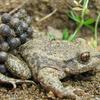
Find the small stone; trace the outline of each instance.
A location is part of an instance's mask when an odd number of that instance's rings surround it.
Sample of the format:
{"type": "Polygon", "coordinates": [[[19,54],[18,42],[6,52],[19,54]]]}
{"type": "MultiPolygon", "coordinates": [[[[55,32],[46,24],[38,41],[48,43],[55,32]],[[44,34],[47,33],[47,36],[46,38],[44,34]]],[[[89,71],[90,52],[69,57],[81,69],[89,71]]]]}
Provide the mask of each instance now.
{"type": "Polygon", "coordinates": [[[52,91],[49,91],[48,95],[47,93],[48,98],[52,99],[53,100],[57,99],[55,97],[55,96],[52,91]]]}

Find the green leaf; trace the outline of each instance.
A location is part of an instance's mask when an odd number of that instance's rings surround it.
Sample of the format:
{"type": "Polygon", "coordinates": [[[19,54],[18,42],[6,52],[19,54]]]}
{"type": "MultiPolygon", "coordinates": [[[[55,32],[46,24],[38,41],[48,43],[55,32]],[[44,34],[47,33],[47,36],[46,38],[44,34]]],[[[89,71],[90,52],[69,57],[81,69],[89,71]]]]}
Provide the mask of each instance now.
{"type": "Polygon", "coordinates": [[[68,29],[64,29],[62,38],[63,40],[67,40],[69,35],[68,29]]]}
{"type": "Polygon", "coordinates": [[[92,18],[90,18],[84,21],[84,25],[90,25],[94,23],[96,21],[92,18]]]}

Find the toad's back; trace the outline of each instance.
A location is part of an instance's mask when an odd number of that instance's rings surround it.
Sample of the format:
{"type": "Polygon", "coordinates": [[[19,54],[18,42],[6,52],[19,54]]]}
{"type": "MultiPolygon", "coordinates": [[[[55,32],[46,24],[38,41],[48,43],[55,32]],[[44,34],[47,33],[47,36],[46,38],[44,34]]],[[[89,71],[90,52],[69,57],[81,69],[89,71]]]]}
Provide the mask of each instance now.
{"type": "Polygon", "coordinates": [[[22,46],[21,45],[20,50],[21,54],[26,61],[29,65],[29,66],[33,68],[30,68],[35,71],[36,72],[37,72],[37,68],[50,67],[55,67],[60,68],[58,67],[62,68],[65,64],[64,63],[64,61],[66,61],[75,57],[77,52],[78,52],[78,48],[77,47],[78,45],[73,44],[75,43],[70,43],[66,41],[62,41],[58,40],[54,41],[50,41],[49,39],[44,37],[45,38],[34,39],[26,43],[22,46]]]}

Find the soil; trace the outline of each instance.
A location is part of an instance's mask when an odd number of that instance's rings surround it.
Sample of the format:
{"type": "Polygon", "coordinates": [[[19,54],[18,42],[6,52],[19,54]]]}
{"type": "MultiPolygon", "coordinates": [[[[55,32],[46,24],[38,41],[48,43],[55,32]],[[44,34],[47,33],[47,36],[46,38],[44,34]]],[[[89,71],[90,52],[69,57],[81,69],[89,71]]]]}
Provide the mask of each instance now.
{"type": "MultiPolygon", "coordinates": [[[[68,12],[70,11],[70,8],[73,8],[78,6],[73,2],[74,0],[28,0],[28,2],[23,6],[33,18],[33,26],[34,28],[38,28],[41,31],[47,31],[48,27],[48,26],[52,26],[52,27],[57,29],[61,31],[65,28],[67,27],[70,31],[71,32],[73,32],[75,30],[76,26],[75,22],[68,18],[67,13],[68,12]],[[48,17],[41,21],[42,17],[43,18],[54,11],[55,10],[56,10],[53,15],[48,17]]],[[[8,85],[1,84],[0,87],[0,100],[53,100],[61,100],[59,99],[54,97],[48,93],[38,84],[37,85],[37,86],[32,85],[20,84],[18,86],[15,90],[12,90],[12,86],[8,85]]],[[[92,100],[100,100],[100,74],[99,72],[94,75],[87,73],[77,76],[72,76],[62,80],[64,85],[64,86],[71,85],[75,87],[78,87],[89,93],[94,96],[94,99],[92,100]]],[[[4,13],[5,12],[9,12],[15,8],[16,8],[24,2],[23,0],[0,0],[0,14],[4,13]]],[[[100,10],[100,1],[98,0],[91,0],[89,3],[89,13],[87,16],[94,18],[98,17],[97,16],[97,12],[100,10]]],[[[93,34],[91,34],[92,32],[88,29],[83,27],[81,33],[81,37],[83,38],[87,38],[88,41],[90,41],[90,36],[91,38],[93,34]]],[[[100,48],[98,45],[98,50],[100,50],[100,48]]],[[[80,11],[77,13],[80,14],[80,11]]],[[[79,1],[80,0],[75,0],[77,1],[79,1]]],[[[98,31],[100,30],[99,28],[98,31]]],[[[66,100],[68,99],[63,99],[66,100]]]]}

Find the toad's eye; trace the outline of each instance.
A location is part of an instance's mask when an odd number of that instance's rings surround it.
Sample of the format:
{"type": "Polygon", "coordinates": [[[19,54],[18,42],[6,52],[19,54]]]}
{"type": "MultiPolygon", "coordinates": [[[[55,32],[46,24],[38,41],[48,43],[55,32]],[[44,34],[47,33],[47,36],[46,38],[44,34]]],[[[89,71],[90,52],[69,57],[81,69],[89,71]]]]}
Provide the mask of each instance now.
{"type": "Polygon", "coordinates": [[[88,62],[90,58],[90,52],[84,52],[80,54],[79,57],[80,61],[84,62],[88,62]]]}

